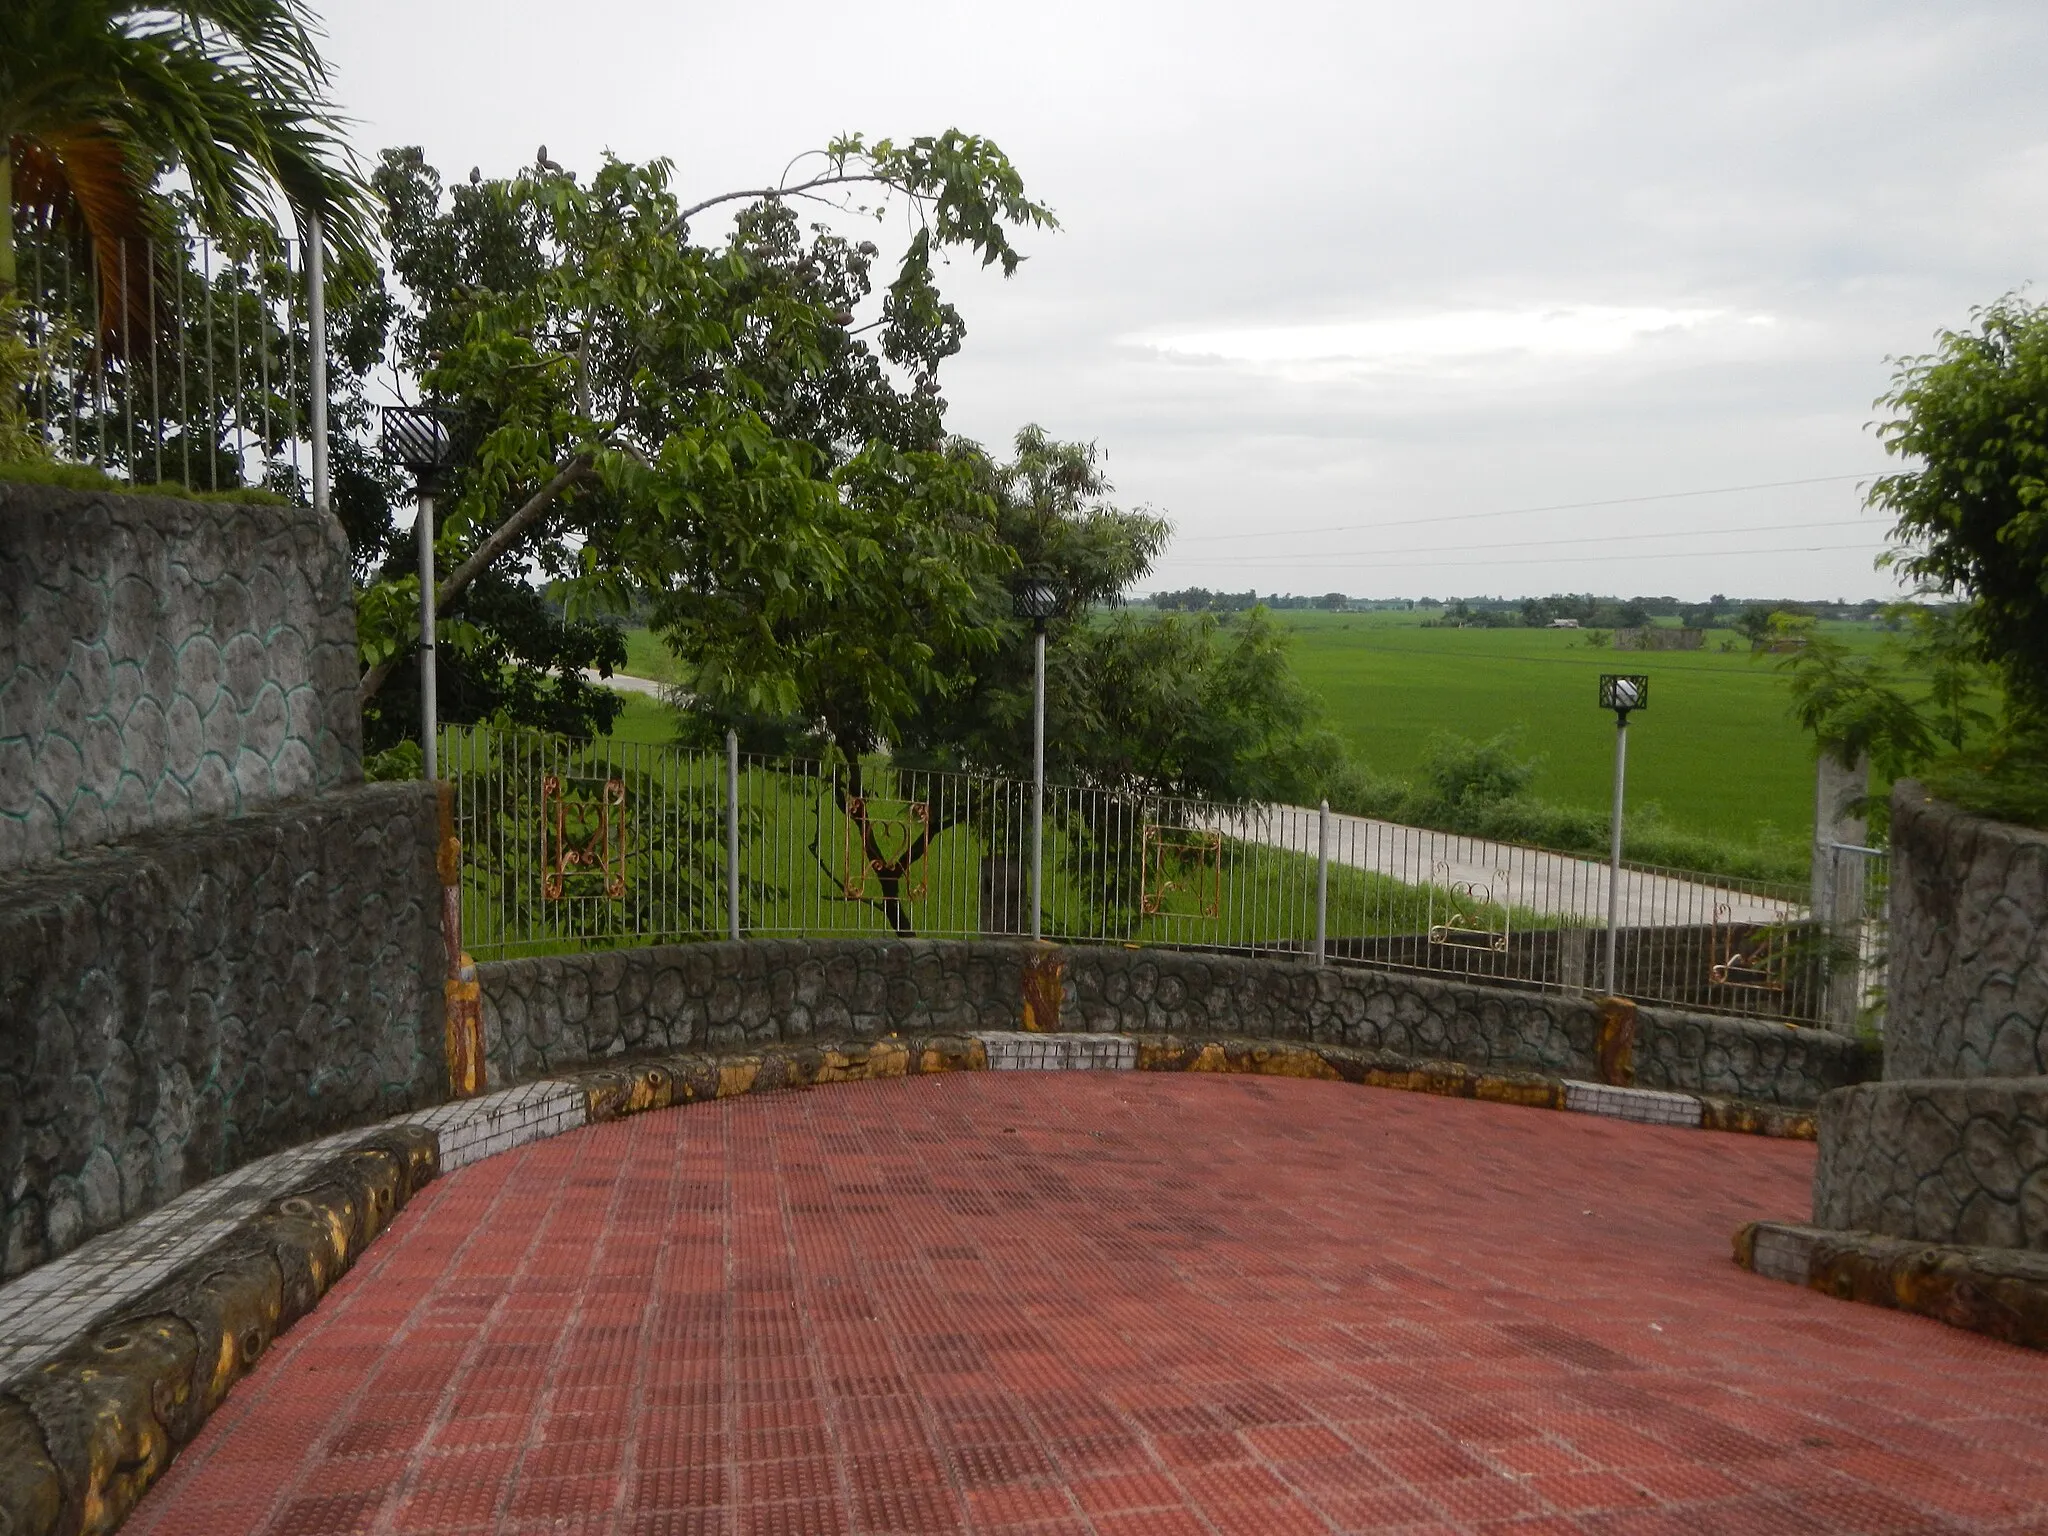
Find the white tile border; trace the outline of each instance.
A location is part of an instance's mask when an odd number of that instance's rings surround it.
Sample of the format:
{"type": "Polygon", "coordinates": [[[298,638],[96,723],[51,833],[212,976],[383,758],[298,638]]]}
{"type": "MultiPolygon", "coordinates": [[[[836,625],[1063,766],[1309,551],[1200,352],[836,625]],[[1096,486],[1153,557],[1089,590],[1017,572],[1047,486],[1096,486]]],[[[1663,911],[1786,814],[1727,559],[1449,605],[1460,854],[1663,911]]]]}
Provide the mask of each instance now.
{"type": "Polygon", "coordinates": [[[1698,1098],[1690,1094],[1601,1084],[1579,1080],[1565,1079],[1565,1110],[1598,1115],[1646,1124],[1698,1128],[1703,1125],[1704,1107],[1698,1098]]]}
{"type": "Polygon", "coordinates": [[[440,1172],[448,1173],[497,1153],[585,1125],[587,1096],[575,1083],[543,1079],[472,1099],[453,1101],[297,1146],[253,1161],[183,1193],[158,1208],[0,1286],[0,1383],[53,1355],[99,1318],[143,1293],[305,1177],[311,1167],[385,1129],[416,1125],[436,1133],[440,1172]]]}

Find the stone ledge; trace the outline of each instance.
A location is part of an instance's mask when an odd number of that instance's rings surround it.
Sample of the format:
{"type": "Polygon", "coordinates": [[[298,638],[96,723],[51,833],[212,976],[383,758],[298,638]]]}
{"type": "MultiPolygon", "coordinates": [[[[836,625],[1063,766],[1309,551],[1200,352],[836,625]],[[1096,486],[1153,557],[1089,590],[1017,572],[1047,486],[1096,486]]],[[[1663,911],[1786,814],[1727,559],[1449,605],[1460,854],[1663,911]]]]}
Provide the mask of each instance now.
{"type": "Polygon", "coordinates": [[[320,1165],[295,1186],[168,1278],[95,1322],[83,1335],[0,1390],[0,1530],[11,1536],[62,1536],[112,1531],[275,1339],[314,1306],[437,1169],[436,1140],[431,1131],[409,1126],[377,1132],[320,1165]]]}
{"type": "Polygon", "coordinates": [[[2048,1349],[2048,1254],[2000,1248],[1926,1244],[1877,1234],[1792,1223],[1752,1222],[1740,1229],[1733,1238],[1734,1262],[1760,1275],[1801,1285],[1834,1297],[1909,1312],[2035,1350],[2048,1349]]]}

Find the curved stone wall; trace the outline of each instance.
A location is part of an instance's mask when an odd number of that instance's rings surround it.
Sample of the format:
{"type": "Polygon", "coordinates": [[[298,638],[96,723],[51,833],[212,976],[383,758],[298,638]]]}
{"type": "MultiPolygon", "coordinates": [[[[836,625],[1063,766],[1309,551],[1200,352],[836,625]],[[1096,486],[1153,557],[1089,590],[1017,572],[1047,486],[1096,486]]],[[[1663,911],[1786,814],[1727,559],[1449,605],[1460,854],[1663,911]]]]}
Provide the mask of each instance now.
{"type": "Polygon", "coordinates": [[[299,509],[0,484],[0,870],[196,818],[238,814],[286,798],[338,788],[360,779],[360,725],[355,696],[358,666],[348,559],[338,523],[299,509]]]}
{"type": "Polygon", "coordinates": [[[1819,1123],[1819,1160],[1816,1172],[1814,1218],[1816,1226],[1865,1231],[1926,1242],[2048,1251],[2048,1079],[1886,1081],[1851,1087],[1829,1096],[1819,1123]]]}
{"type": "MultiPolygon", "coordinates": [[[[1014,942],[748,940],[497,962],[479,966],[494,1083],[575,1069],[626,1056],[909,1033],[1019,1028],[1030,998],[1040,1026],[1098,1032],[1199,1033],[1306,1042],[1571,1077],[1601,1077],[1602,1015],[1595,1003],[1580,997],[1477,986],[1402,973],[1152,949],[1035,946],[1014,942]]],[[[1646,1008],[1636,1016],[1634,1083],[1805,1108],[1830,1089],[1868,1076],[1875,1065],[1860,1043],[1826,1031],[1646,1008]]]]}
{"type": "Polygon", "coordinates": [[[1885,1076],[1897,1079],[2023,1077],[2048,1073],[2048,833],[1973,818],[1931,797],[1919,784],[1901,780],[1892,795],[1892,861],[1885,1076]]]}
{"type": "Polygon", "coordinates": [[[248,816],[153,833],[83,855],[0,876],[0,1278],[15,1275],[256,1156],[437,1101],[445,1094],[439,882],[433,856],[438,817],[430,785],[366,786],[248,816]]]}

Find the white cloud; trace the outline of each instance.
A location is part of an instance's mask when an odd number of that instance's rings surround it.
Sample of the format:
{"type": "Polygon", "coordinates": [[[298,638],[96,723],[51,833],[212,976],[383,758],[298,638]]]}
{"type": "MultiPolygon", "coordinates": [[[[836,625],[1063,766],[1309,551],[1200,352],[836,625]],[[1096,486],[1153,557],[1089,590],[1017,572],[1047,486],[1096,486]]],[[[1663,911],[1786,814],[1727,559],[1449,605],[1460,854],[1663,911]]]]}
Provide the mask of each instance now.
{"type": "Polygon", "coordinates": [[[1656,351],[1671,359],[1673,344],[1688,343],[1677,355],[1690,362],[1726,352],[1774,323],[1768,315],[1741,316],[1720,308],[1633,307],[1581,304],[1518,309],[1475,308],[1284,326],[1252,326],[1128,337],[1123,341],[1170,359],[1231,363],[1297,377],[1441,374],[1470,376],[1514,372],[1538,376],[1554,371],[1546,365],[1576,366],[1656,351]]]}

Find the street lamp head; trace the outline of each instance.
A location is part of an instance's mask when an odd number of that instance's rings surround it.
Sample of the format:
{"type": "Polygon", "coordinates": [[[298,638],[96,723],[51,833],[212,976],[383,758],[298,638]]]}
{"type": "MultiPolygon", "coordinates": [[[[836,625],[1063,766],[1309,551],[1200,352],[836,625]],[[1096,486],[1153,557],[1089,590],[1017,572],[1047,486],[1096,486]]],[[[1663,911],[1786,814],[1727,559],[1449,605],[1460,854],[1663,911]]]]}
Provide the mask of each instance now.
{"type": "Polygon", "coordinates": [[[436,406],[383,406],[382,445],[384,454],[413,475],[423,491],[429,489],[453,461],[452,440],[443,414],[436,406]]]}
{"type": "Polygon", "coordinates": [[[1061,605],[1059,592],[1050,582],[1036,578],[1026,578],[1018,583],[1013,591],[1013,613],[1018,618],[1031,621],[1035,626],[1041,628],[1058,613],[1061,605]]]}
{"type": "Polygon", "coordinates": [[[1605,674],[1600,677],[1599,700],[1600,707],[1614,711],[1620,723],[1625,723],[1630,712],[1647,706],[1649,679],[1647,675],[1629,675],[1605,674]]]}

